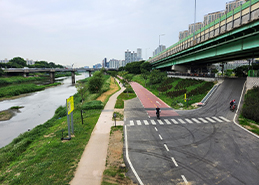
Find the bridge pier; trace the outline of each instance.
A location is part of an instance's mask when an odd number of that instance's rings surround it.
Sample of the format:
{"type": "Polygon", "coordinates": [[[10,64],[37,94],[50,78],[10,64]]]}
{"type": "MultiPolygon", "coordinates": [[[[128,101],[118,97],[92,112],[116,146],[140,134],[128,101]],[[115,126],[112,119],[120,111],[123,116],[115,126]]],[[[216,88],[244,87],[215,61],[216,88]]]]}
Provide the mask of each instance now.
{"type": "Polygon", "coordinates": [[[89,77],[91,77],[91,71],[89,71],[89,77]]]}
{"type": "Polygon", "coordinates": [[[72,80],[72,85],[76,84],[75,83],[75,71],[73,71],[71,72],[72,80]]]}
{"type": "Polygon", "coordinates": [[[50,83],[54,83],[55,81],[55,72],[51,72],[49,73],[50,75],[50,83]]]}
{"type": "Polygon", "coordinates": [[[24,72],[24,75],[22,76],[27,77],[29,76],[29,72],[24,72]]]}

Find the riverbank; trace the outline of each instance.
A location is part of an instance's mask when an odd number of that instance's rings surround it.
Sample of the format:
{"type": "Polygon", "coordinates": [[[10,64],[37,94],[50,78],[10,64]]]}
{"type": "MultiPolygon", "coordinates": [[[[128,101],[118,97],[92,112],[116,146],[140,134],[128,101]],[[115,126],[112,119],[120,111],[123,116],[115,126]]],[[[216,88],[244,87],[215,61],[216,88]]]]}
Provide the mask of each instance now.
{"type": "MultiPolygon", "coordinates": [[[[62,134],[67,138],[66,107],[61,107],[57,109],[54,116],[44,124],[37,126],[29,132],[26,132],[15,139],[8,145],[0,149],[0,184],[67,184],[72,180],[74,172],[81,157],[83,151],[91,135],[91,133],[98,119],[102,109],[92,109],[83,112],[83,118],[84,124],[81,123],[81,116],[79,106],[81,100],[80,95],[76,94],[74,96],[75,107],[74,114],[74,135],[70,141],[65,140],[61,141],[62,134]]],[[[100,94],[97,93],[89,97],[88,101],[95,100],[100,94]]],[[[106,82],[114,83],[114,80],[106,79],[106,82]]]]}

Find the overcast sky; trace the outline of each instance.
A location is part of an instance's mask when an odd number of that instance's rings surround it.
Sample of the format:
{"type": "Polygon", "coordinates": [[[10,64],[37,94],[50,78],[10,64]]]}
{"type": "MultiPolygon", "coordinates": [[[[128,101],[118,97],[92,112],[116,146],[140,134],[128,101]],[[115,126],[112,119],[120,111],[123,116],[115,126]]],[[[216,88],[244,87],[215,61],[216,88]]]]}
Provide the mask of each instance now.
{"type": "MultiPolygon", "coordinates": [[[[166,34],[160,37],[160,43],[169,47],[178,41],[179,32],[188,29],[188,25],[194,22],[194,8],[195,0],[90,0],[0,0],[0,60],[6,59],[11,59],[17,56],[34,60],[42,60],[64,65],[70,65],[74,63],[76,67],[87,66],[91,66],[101,62],[105,57],[109,60],[113,58],[121,60],[124,59],[124,52],[128,49],[136,52],[137,48],[142,48],[142,56],[145,60],[147,57],[152,56],[152,52],[158,47],[160,34],[166,34]]],[[[197,0],[197,22],[203,22],[203,16],[208,13],[225,9],[226,0],[197,0]]]]}

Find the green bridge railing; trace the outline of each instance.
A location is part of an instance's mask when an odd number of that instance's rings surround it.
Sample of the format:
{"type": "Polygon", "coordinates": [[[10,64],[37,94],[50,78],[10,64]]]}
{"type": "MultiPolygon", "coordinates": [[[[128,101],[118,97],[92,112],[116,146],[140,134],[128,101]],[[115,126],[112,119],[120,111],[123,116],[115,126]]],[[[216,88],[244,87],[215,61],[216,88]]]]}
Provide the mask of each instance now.
{"type": "Polygon", "coordinates": [[[248,72],[248,76],[251,77],[259,77],[259,70],[249,70],[248,72]]]}

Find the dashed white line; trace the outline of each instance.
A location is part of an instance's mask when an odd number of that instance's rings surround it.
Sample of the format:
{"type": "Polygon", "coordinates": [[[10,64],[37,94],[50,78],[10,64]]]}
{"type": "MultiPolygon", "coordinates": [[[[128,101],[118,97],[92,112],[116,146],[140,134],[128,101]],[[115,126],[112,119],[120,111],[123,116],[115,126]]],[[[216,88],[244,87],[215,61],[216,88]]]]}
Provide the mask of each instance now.
{"type": "Polygon", "coordinates": [[[163,140],[162,136],[159,134],[160,139],[163,140]]]}
{"type": "Polygon", "coordinates": [[[139,120],[137,120],[137,125],[141,125],[141,121],[139,120]]]}
{"type": "Polygon", "coordinates": [[[181,119],[177,119],[183,124],[185,124],[185,122],[181,119]]]}
{"type": "Polygon", "coordinates": [[[178,165],[176,161],[172,156],[171,158],[174,163],[177,168],[178,166],[178,165]]]}
{"type": "Polygon", "coordinates": [[[150,125],[149,124],[147,120],[144,120],[144,124],[146,125],[150,125]]]}
{"type": "Polygon", "coordinates": [[[175,119],[171,119],[171,120],[174,124],[178,124],[178,123],[175,119]]]}
{"type": "Polygon", "coordinates": [[[131,119],[130,124],[132,126],[134,126],[134,123],[131,119]]]}
{"type": "Polygon", "coordinates": [[[185,184],[188,184],[188,182],[184,175],[181,175],[182,179],[184,180],[185,184]]]}
{"type": "Polygon", "coordinates": [[[219,122],[224,122],[216,117],[211,117],[214,119],[219,122]]]}
{"type": "Polygon", "coordinates": [[[231,122],[231,121],[227,119],[222,116],[218,117],[227,122],[231,122]]]}
{"type": "Polygon", "coordinates": [[[154,127],[156,131],[158,131],[156,127],[154,127]]]}
{"type": "Polygon", "coordinates": [[[156,125],[156,122],[153,120],[151,120],[152,125],[156,125]]]}
{"type": "Polygon", "coordinates": [[[164,144],[164,148],[165,147],[168,152],[169,150],[166,144],[164,144]]]}
{"type": "Polygon", "coordinates": [[[160,120],[158,120],[158,121],[160,125],[164,125],[164,123],[160,120]]]}
{"type": "Polygon", "coordinates": [[[168,125],[172,123],[170,122],[166,119],[164,120],[168,125]]]}

